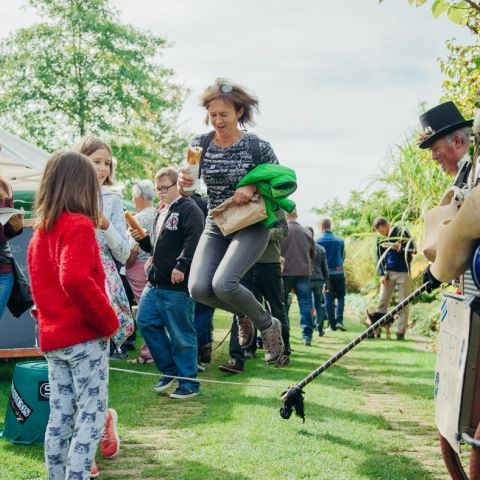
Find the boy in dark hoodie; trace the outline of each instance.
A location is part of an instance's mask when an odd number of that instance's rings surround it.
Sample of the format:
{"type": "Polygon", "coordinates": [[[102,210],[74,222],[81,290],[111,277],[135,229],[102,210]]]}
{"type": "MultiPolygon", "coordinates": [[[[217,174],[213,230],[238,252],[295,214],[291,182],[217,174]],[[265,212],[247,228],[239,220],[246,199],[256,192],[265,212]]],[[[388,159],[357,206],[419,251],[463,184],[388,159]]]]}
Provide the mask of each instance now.
{"type": "MultiPolygon", "coordinates": [[[[203,213],[194,201],[179,195],[177,187],[177,171],[169,166],[160,170],[155,177],[156,189],[160,202],[155,215],[152,230],[144,237],[136,230],[132,230],[132,237],[139,241],[140,247],[151,254],[148,264],[148,282],[141,296],[137,316],[138,327],[145,340],[157,367],[164,374],[154,388],[158,393],[167,390],[175,381],[171,376],[195,378],[197,374],[197,342],[194,324],[194,302],[187,289],[190,266],[204,223],[203,213]]],[[[180,380],[178,387],[169,397],[174,398],[189,398],[199,394],[199,383],[191,380],[180,380]]]]}

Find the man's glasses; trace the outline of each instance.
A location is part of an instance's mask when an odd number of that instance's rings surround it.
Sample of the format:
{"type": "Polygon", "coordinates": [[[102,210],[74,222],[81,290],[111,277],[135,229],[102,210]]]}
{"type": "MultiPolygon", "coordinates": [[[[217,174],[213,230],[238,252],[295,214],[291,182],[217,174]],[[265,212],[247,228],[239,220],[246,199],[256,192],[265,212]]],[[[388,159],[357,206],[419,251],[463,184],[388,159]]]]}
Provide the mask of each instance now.
{"type": "Polygon", "coordinates": [[[233,91],[234,87],[231,85],[226,84],[223,84],[219,85],[213,85],[208,88],[210,91],[215,92],[220,91],[223,93],[230,93],[233,91]]]}
{"type": "Polygon", "coordinates": [[[172,183],[171,185],[165,186],[158,186],[156,187],[156,191],[162,193],[167,193],[170,188],[176,185],[176,183],[172,183]]]}

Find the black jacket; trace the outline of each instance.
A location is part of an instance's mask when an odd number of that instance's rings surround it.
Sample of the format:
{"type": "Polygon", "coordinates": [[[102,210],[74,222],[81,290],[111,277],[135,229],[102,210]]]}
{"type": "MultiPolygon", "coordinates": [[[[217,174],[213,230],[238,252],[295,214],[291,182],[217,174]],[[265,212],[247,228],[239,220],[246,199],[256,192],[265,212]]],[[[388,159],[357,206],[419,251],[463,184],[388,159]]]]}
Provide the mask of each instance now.
{"type": "MultiPolygon", "coordinates": [[[[172,290],[187,291],[188,275],[195,250],[204,226],[204,217],[202,212],[195,202],[188,198],[180,197],[170,207],[155,244],[151,268],[148,273],[148,281],[154,287],[172,290]],[[176,284],[171,284],[171,274],[173,269],[181,270],[186,276],[183,282],[176,284]]],[[[144,251],[152,253],[151,237],[148,235],[138,243],[144,251]]],[[[160,211],[156,211],[153,224],[155,228],[160,211]]]]}
{"type": "Polygon", "coordinates": [[[386,275],[388,271],[397,272],[409,272],[412,259],[416,251],[416,247],[407,229],[397,225],[391,227],[388,237],[377,237],[377,244],[376,248],[378,269],[378,273],[382,276],[386,275]],[[400,243],[401,247],[399,252],[389,248],[396,242],[400,243]]]}

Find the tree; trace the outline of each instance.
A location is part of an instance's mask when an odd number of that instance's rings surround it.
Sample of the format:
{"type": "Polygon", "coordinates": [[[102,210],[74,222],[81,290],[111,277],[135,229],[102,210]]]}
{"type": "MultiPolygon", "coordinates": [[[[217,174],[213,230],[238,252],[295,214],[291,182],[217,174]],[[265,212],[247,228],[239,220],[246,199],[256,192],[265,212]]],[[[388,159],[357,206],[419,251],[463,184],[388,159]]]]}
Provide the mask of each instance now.
{"type": "Polygon", "coordinates": [[[446,77],[442,84],[444,93],[443,100],[448,100],[455,99],[455,101],[466,118],[473,118],[475,107],[480,89],[480,44],[468,45],[464,45],[458,44],[453,41],[447,41],[446,45],[449,52],[448,56],[446,60],[440,59],[440,65],[441,71],[446,77]]]}
{"type": "MultiPolygon", "coordinates": [[[[473,0],[434,0],[431,5],[432,15],[436,18],[445,13],[449,19],[455,23],[467,26],[474,34],[478,34],[480,30],[480,2],[473,0]]],[[[408,0],[409,4],[418,7],[426,4],[428,0],[408,0]]],[[[380,4],[385,0],[379,0],[380,4]]]]}
{"type": "Polygon", "coordinates": [[[109,4],[109,0],[29,0],[30,5],[46,20],[29,28],[21,29],[0,43],[0,125],[50,151],[70,145],[77,138],[87,133],[102,135],[111,141],[119,161],[118,175],[123,178],[148,174],[160,164],[177,159],[186,144],[184,138],[175,132],[176,117],[183,101],[183,91],[171,81],[172,71],[159,65],[155,60],[167,44],[164,39],[119,22],[118,14],[109,4]]]}

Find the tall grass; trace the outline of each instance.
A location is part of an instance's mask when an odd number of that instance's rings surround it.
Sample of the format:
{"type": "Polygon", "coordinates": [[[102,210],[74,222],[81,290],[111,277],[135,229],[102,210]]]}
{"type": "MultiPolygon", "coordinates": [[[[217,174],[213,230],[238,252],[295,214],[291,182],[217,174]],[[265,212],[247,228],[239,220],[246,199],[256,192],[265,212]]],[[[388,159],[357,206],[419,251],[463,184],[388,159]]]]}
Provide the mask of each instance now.
{"type": "Polygon", "coordinates": [[[414,225],[421,221],[421,217],[425,211],[437,205],[440,198],[449,185],[451,180],[445,175],[437,164],[430,159],[430,150],[420,150],[416,144],[417,135],[415,132],[400,144],[392,147],[385,163],[376,179],[377,183],[385,185],[401,199],[403,207],[402,217],[394,220],[403,221],[410,219],[414,225]]]}

